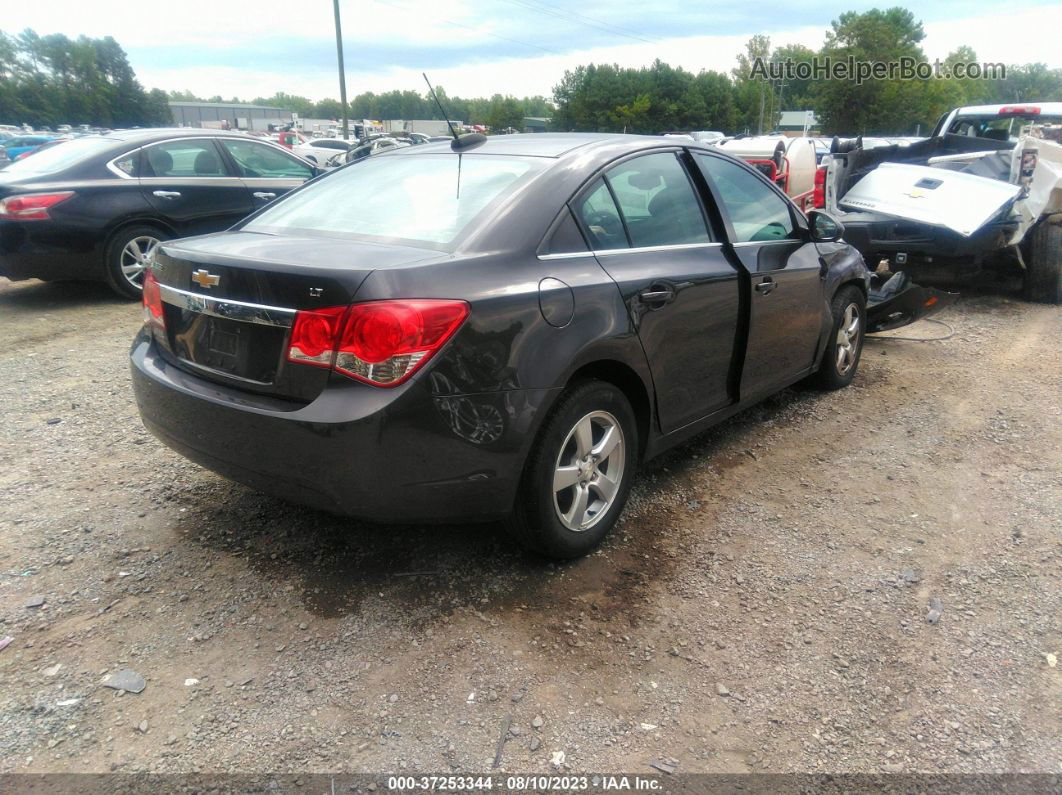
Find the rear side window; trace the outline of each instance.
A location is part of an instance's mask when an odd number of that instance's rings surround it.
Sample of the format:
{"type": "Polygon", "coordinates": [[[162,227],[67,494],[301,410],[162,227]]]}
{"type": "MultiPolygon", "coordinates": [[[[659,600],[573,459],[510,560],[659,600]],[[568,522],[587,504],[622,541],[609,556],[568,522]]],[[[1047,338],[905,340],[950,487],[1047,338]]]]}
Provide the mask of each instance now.
{"type": "Polygon", "coordinates": [[[231,177],[211,140],[176,140],[152,145],[144,149],[141,167],[143,177],[203,178],[231,177]]]}
{"type": "Polygon", "coordinates": [[[607,172],[606,176],[618,203],[630,237],[631,246],[638,247],[705,243],[710,242],[707,228],[698,200],[685,170],[673,152],[646,155],[629,160],[607,172]]]}
{"type": "Polygon", "coordinates": [[[139,156],[139,149],[113,161],[114,167],[131,177],[137,176],[137,168],[139,156]]]}
{"type": "Polygon", "coordinates": [[[758,177],[740,165],[717,156],[694,154],[695,160],[717,192],[733,227],[735,243],[783,240],[793,238],[795,229],[788,203],[758,177]]]}
{"type": "Polygon", "coordinates": [[[608,187],[600,178],[581,199],[576,202],[575,211],[589,238],[589,242],[594,250],[626,249],[629,245],[619,211],[608,187]]]}

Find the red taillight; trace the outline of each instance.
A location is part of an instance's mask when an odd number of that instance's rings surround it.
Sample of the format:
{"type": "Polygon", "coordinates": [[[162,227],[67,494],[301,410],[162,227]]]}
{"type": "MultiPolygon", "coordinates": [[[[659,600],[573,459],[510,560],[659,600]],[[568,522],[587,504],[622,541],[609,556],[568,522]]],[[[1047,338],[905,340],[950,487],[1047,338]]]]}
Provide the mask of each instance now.
{"type": "Polygon", "coordinates": [[[337,339],[337,334],[348,306],[327,308],[319,310],[297,312],[292,329],[287,356],[288,360],[327,368],[331,367],[337,339]]]}
{"type": "Polygon", "coordinates": [[[826,203],[825,198],[826,166],[819,166],[815,173],[814,180],[813,199],[812,204],[814,208],[820,209],[824,208],[826,203]]]}
{"type": "Polygon", "coordinates": [[[435,354],[456,331],[469,314],[468,304],[459,300],[415,299],[364,302],[350,306],[297,312],[294,323],[287,357],[289,361],[328,367],[353,378],[378,386],[395,386],[407,380],[435,354]]]}
{"type": "Polygon", "coordinates": [[[144,320],[146,324],[164,330],[165,322],[160,287],[152,272],[147,269],[144,276],[142,287],[142,298],[144,310],[144,320]]]}
{"type": "Polygon", "coordinates": [[[1039,115],[1041,111],[1040,107],[1032,105],[1021,105],[1017,106],[1004,106],[999,110],[998,115],[1039,115]]]}
{"type": "Polygon", "coordinates": [[[68,191],[66,192],[29,194],[12,196],[0,200],[0,219],[17,220],[45,220],[49,219],[48,209],[73,196],[74,192],[68,191]]]}

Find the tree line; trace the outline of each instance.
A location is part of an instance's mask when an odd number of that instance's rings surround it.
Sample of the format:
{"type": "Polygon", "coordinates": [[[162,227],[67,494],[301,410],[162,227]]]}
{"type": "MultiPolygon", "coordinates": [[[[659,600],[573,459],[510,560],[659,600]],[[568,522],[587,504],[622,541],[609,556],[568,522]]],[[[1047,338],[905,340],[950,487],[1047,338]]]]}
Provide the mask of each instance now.
{"type": "Polygon", "coordinates": [[[38,127],[69,123],[115,127],[148,126],[172,123],[166,93],[160,90],[146,91],[138,81],[123,49],[111,36],[97,39],[83,36],[73,39],[61,34],[40,36],[32,30],[13,36],[0,31],[0,123],[25,123],[38,127]]]}
{"type": "MultiPolygon", "coordinates": [[[[960,105],[1062,100],[1062,69],[1051,69],[1041,63],[1007,66],[1006,79],[964,80],[949,78],[871,80],[858,84],[853,80],[771,78],[752,68],[759,58],[765,63],[812,62],[813,58],[870,62],[927,61],[921,43],[926,37],[921,23],[907,9],[895,8],[845,13],[832,23],[818,51],[799,45],[772,47],[768,36],[752,36],[730,75],[711,71],[692,72],[657,61],[648,67],[628,68],[607,64],[590,64],[567,71],[554,91],[553,129],[645,133],[699,129],[755,133],[774,130],[783,110],[814,110],[820,130],[831,134],[926,135],[943,112],[960,105]]],[[[943,61],[947,65],[976,62],[976,52],[962,46],[943,61]]]]}
{"type": "MultiPolygon", "coordinates": [[[[1062,100],[1062,71],[1040,63],[1008,66],[1005,79],[903,78],[865,81],[766,76],[753,64],[855,59],[864,62],[925,61],[923,26],[909,10],[897,7],[845,13],[832,22],[818,51],[799,45],[772,46],[768,36],[752,36],[729,74],[715,71],[691,72],[658,60],[648,67],[633,68],[610,64],[587,64],[565,72],[550,98],[502,95],[474,98],[449,96],[441,86],[435,90],[451,119],[489,126],[492,130],[523,129],[523,117],[548,117],[552,130],[648,133],[701,129],[754,133],[774,130],[783,110],[814,110],[820,130],[829,134],[926,134],[944,111],[963,104],[1062,100]]],[[[112,37],[71,39],[60,34],[41,36],[29,29],[13,37],[0,32],[0,121],[46,125],[87,123],[111,127],[171,124],[168,100],[247,103],[239,98],[199,97],[188,91],[145,90],[137,80],[122,48],[112,37]]],[[[439,109],[427,93],[394,90],[358,93],[347,105],[350,119],[442,119],[439,109]]],[[[337,99],[319,100],[278,92],[272,96],[251,98],[250,103],[292,110],[305,118],[339,119],[343,107],[337,99]]],[[[945,65],[977,62],[976,52],[962,46],[946,58],[945,65]]]]}

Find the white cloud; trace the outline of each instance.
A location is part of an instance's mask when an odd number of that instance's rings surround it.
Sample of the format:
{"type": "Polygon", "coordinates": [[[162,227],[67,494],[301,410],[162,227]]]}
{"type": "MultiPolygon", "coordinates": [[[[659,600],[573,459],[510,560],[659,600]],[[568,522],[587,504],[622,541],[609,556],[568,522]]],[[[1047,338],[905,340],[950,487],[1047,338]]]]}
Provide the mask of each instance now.
{"type": "MultiPolygon", "coordinates": [[[[320,56],[335,49],[331,4],[320,0],[277,7],[264,0],[182,0],[178,3],[143,0],[131,6],[127,0],[52,0],[4,9],[4,28],[11,31],[31,26],[40,32],[113,36],[130,51],[134,68],[145,86],[190,90],[200,95],[250,98],[282,91],[318,99],[338,96],[338,80],[331,61],[320,56]],[[287,56],[270,61],[266,53],[271,42],[289,42],[316,54],[312,64],[287,56]],[[152,58],[151,47],[190,47],[189,64],[180,67],[152,58]],[[211,52],[226,50],[225,64],[232,64],[232,53],[249,52],[246,66],[209,65],[211,52]]],[[[797,43],[818,49],[828,25],[788,24],[828,13],[811,8],[777,20],[777,28],[732,35],[710,35],[664,38],[649,44],[617,38],[617,46],[578,49],[558,56],[516,44],[506,47],[510,56],[482,64],[476,49],[500,44],[498,37],[513,38],[562,50],[567,47],[552,40],[547,19],[487,0],[456,0],[442,4],[434,0],[343,0],[348,94],[395,89],[424,90],[420,70],[398,63],[369,62],[358,48],[390,44],[399,49],[455,47],[454,65],[430,70],[430,77],[452,94],[471,96],[507,93],[518,95],[549,94],[568,68],[595,61],[638,67],[658,59],[696,72],[704,68],[728,72],[753,32],[767,32],[774,45],[797,43]]],[[[1057,43],[1061,5],[1014,9],[926,23],[923,46],[930,58],[943,57],[963,43],[973,47],[981,60],[1014,63],[1041,61],[1056,66],[1060,63],[1057,43]]],[[[745,13],[742,6],[720,8],[727,19],[745,13]]],[[[596,12],[603,20],[611,17],[602,8],[596,12]]],[[[571,27],[562,41],[571,42],[571,27]]]]}

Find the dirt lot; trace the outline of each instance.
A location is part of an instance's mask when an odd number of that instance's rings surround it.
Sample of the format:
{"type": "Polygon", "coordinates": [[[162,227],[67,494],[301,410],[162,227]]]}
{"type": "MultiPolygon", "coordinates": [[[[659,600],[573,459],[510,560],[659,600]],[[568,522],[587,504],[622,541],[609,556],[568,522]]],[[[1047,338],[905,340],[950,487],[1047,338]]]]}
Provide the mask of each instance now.
{"type": "MultiPolygon", "coordinates": [[[[670,757],[681,771],[1062,771],[1060,533],[1062,518],[1062,430],[1059,308],[1024,304],[998,290],[967,296],[944,316],[957,333],[945,342],[870,341],[854,387],[834,394],[789,390],[657,462],[641,475],[621,530],[596,555],[568,565],[548,565],[511,547],[494,527],[401,528],[358,525],[263,497],[185,462],[142,430],[131,397],[125,356],[140,310],[93,286],[0,282],[0,494],[0,635],[15,639],[0,655],[0,771],[487,771],[510,719],[498,771],[550,771],[562,750],[567,769],[651,773],[650,762],[670,757]],[[147,680],[139,696],[104,688],[103,678],[129,668],[147,680]],[[939,600],[939,621],[927,621],[931,600],[939,600]]],[[[920,323],[903,334],[937,336],[940,328],[920,323]]]]}

